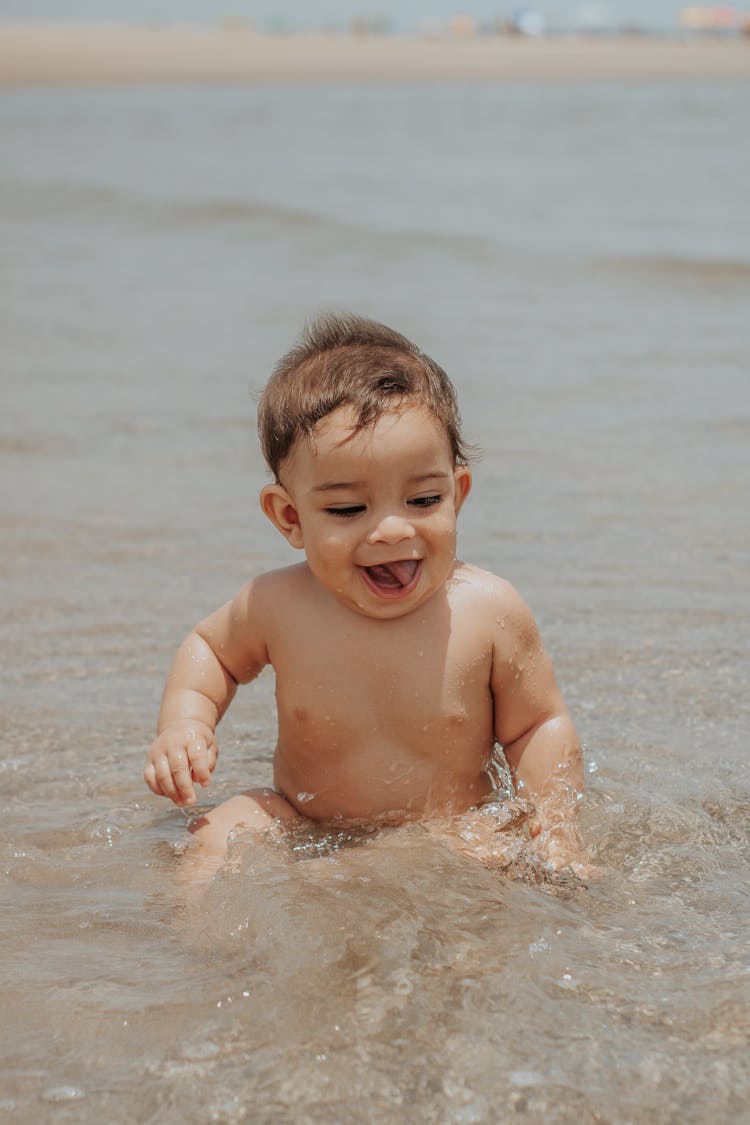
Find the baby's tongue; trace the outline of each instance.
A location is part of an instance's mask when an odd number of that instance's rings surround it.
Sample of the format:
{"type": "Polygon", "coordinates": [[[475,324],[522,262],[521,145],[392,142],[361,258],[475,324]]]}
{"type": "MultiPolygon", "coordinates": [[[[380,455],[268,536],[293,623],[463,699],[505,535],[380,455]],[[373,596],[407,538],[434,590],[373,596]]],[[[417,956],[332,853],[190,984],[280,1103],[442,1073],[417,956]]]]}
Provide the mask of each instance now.
{"type": "Polygon", "coordinates": [[[393,588],[407,586],[414,576],[418,564],[418,560],[401,560],[384,564],[368,567],[368,572],[372,580],[378,585],[393,588]]]}

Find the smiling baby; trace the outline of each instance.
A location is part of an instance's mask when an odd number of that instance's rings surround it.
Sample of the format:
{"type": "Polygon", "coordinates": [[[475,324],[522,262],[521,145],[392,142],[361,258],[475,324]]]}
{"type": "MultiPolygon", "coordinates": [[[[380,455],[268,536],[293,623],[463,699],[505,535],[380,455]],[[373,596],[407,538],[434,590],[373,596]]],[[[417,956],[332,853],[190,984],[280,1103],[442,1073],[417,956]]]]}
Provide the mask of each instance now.
{"type": "Polygon", "coordinates": [[[349,314],[318,319],[277,366],[259,402],[259,432],[264,454],[275,480],[260,491],[261,509],[305,561],[252,579],[231,601],[201,622],[181,645],[166,681],[155,741],[149,751],[144,776],[150,789],[184,807],[196,803],[194,784],[208,785],[218,754],[214,731],[237,689],[270,664],[275,671],[279,734],[273,760],[273,787],[237,795],[201,817],[192,828],[200,847],[222,855],[234,829],[265,829],[276,821],[399,823],[420,819],[459,817],[494,796],[493,758],[501,747],[518,794],[534,803],[528,829],[541,859],[557,869],[581,865],[577,822],[582,784],[581,748],[530,610],[509,582],[456,559],[457,516],[472,486],[468,454],[462,438],[454,388],[443,370],[406,338],[383,325],[349,314]]]}

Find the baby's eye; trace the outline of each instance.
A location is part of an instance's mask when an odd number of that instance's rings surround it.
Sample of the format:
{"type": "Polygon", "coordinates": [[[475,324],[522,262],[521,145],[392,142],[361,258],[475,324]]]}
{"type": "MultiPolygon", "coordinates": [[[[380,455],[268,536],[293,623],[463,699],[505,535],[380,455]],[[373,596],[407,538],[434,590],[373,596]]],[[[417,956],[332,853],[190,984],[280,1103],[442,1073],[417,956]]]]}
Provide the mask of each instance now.
{"type": "Polygon", "coordinates": [[[440,503],[442,496],[438,494],[417,497],[409,501],[409,504],[416,507],[425,508],[440,503]]]}
{"type": "Polygon", "coordinates": [[[344,518],[351,517],[359,514],[365,510],[365,505],[346,505],[348,506],[336,507],[330,507],[325,509],[326,512],[331,515],[344,518]]]}

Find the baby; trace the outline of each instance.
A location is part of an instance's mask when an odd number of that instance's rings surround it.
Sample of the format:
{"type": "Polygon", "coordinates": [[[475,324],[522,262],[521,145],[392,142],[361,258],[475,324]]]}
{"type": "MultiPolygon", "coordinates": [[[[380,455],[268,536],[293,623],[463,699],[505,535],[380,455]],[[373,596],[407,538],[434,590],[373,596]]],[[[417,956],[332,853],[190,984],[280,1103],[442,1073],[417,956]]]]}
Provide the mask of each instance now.
{"type": "Polygon", "coordinates": [[[531,612],[509,582],[456,559],[457,516],[472,486],[467,449],[462,438],[454,388],[443,370],[406,338],[385,326],[351,315],[320,317],[277,366],[259,402],[259,435],[274,481],[260,491],[260,508],[293,547],[304,552],[303,563],[261,575],[198,625],[179,648],[165,685],[156,738],[148,754],[144,775],[150,789],[183,807],[196,803],[194,782],[207,787],[218,756],[214,733],[239,684],[253,680],[268,663],[275,669],[278,731],[273,767],[274,789],[253,790],[225,801],[191,826],[198,843],[208,854],[223,855],[234,829],[264,829],[279,820],[396,824],[417,818],[449,820],[491,799],[496,743],[502,750],[518,794],[534,803],[529,832],[542,859],[556,869],[581,865],[577,818],[582,786],[581,748],[531,612]]]}

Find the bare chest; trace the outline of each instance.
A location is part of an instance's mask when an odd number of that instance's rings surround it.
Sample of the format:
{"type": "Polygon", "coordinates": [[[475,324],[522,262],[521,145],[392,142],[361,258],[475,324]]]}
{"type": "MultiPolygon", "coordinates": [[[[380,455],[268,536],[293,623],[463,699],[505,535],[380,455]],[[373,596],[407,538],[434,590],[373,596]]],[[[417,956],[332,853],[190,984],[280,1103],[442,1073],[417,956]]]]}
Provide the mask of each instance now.
{"type": "Polygon", "coordinates": [[[491,645],[478,643],[475,632],[463,628],[379,629],[356,628],[358,622],[350,631],[338,636],[335,644],[312,644],[298,634],[295,642],[287,638],[275,652],[276,691],[281,729],[299,738],[328,744],[380,737],[415,744],[453,739],[461,730],[470,728],[483,739],[493,714],[490,691],[491,645]]]}

